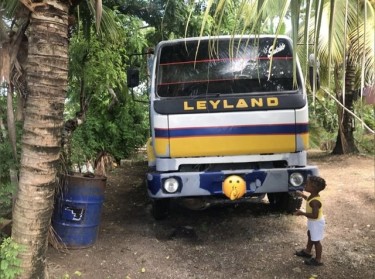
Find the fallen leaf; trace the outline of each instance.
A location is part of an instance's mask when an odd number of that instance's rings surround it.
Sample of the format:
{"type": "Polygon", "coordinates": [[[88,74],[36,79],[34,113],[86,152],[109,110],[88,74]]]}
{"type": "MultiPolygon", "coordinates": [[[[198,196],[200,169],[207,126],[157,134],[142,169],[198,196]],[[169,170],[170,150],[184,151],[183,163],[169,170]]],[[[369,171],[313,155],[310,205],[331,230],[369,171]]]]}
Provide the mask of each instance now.
{"type": "Polygon", "coordinates": [[[293,268],[294,273],[295,272],[299,272],[298,273],[302,272],[301,268],[297,267],[293,268]]]}

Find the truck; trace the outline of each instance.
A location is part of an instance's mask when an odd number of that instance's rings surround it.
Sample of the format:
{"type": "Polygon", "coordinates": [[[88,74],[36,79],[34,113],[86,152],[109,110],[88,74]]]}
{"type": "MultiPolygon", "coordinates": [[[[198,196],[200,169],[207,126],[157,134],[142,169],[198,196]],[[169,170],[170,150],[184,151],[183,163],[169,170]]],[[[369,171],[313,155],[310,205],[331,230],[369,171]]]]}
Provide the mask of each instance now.
{"type": "Polygon", "coordinates": [[[302,71],[297,57],[292,50],[292,41],[288,36],[261,35],[251,36],[240,35],[236,36],[218,36],[186,38],[163,41],[156,45],[150,64],[149,108],[151,137],[147,145],[149,171],[146,180],[148,194],[152,202],[152,214],[157,219],[166,218],[170,211],[170,203],[173,199],[200,200],[207,204],[213,204],[219,201],[238,202],[255,198],[259,200],[267,196],[272,207],[284,211],[293,211],[301,207],[301,199],[294,194],[298,190],[303,190],[308,176],[318,174],[317,166],[307,166],[307,150],[309,146],[308,115],[308,103],[302,71]]]}

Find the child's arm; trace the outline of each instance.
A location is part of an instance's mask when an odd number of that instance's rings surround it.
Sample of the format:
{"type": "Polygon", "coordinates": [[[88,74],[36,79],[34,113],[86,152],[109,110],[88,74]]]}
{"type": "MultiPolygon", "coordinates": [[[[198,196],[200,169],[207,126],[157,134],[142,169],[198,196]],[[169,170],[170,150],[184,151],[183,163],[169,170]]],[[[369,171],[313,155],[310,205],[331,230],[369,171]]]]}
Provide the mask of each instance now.
{"type": "Polygon", "coordinates": [[[304,194],[303,193],[302,191],[298,191],[298,190],[295,192],[297,196],[301,197],[306,200],[307,198],[308,197],[304,194]]]}

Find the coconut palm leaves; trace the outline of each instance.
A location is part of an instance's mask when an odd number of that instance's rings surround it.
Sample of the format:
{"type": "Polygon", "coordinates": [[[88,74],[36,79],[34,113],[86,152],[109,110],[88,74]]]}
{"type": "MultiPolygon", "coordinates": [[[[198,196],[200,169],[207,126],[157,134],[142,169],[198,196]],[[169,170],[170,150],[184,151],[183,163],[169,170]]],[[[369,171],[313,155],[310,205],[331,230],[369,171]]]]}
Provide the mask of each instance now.
{"type": "Polygon", "coordinates": [[[257,34],[269,32],[269,26],[277,23],[277,28],[272,30],[278,35],[287,31],[281,27],[287,18],[290,29],[289,33],[295,43],[302,44],[304,49],[304,58],[308,57],[308,45],[313,45],[313,51],[315,55],[326,59],[325,63],[328,67],[331,60],[333,64],[342,63],[347,46],[356,41],[356,48],[353,44],[356,58],[360,57],[364,61],[368,61],[364,65],[366,69],[364,76],[368,79],[374,71],[373,67],[374,53],[374,9],[375,1],[365,0],[358,1],[354,0],[284,0],[280,1],[262,0],[243,0],[239,2],[231,0],[206,0],[205,17],[202,22],[201,35],[207,35],[203,33],[204,27],[209,22],[213,27],[209,35],[228,34],[257,34]],[[237,20],[230,26],[232,31],[228,32],[228,25],[223,24],[225,16],[231,16],[237,20]],[[367,52],[366,56],[371,60],[363,59],[363,51],[367,52]]]}
{"type": "MultiPolygon", "coordinates": [[[[325,83],[323,87],[324,92],[329,96],[335,95],[338,102],[338,114],[339,132],[334,153],[343,153],[358,152],[354,142],[353,129],[353,107],[355,101],[360,95],[358,92],[362,91],[365,86],[370,86],[374,84],[374,59],[375,47],[374,35],[375,29],[374,22],[374,8],[369,1],[354,1],[346,0],[344,1],[328,1],[324,3],[322,13],[321,22],[322,26],[327,26],[330,28],[321,28],[319,35],[319,39],[315,41],[314,48],[317,52],[322,63],[326,68],[326,76],[325,83]],[[334,79],[332,82],[331,75],[334,79]]],[[[314,32],[310,32],[309,38],[315,35],[314,32]]],[[[370,128],[369,131],[373,132],[370,128]]]]}
{"type": "MultiPolygon", "coordinates": [[[[365,5],[369,9],[365,18],[363,13],[357,5],[357,1],[349,1],[334,1],[325,3],[323,10],[322,25],[330,27],[328,28],[322,28],[319,34],[319,38],[316,44],[316,48],[322,61],[329,66],[343,63],[348,55],[357,62],[362,60],[365,57],[366,64],[360,65],[364,67],[366,75],[364,75],[365,83],[372,83],[374,72],[374,32],[375,28],[374,21],[374,8],[370,5],[365,5]]],[[[314,34],[310,32],[310,37],[314,34]]]]}

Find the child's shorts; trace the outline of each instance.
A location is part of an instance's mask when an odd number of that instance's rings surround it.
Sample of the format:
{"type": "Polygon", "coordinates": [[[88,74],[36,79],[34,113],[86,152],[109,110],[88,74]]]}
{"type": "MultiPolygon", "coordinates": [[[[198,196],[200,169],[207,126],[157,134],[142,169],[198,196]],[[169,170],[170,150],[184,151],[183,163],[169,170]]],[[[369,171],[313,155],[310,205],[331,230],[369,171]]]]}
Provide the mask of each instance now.
{"type": "Polygon", "coordinates": [[[326,219],[322,218],[318,220],[316,220],[308,219],[307,224],[308,229],[310,232],[311,241],[319,241],[323,239],[324,237],[325,220],[326,219]]]}

